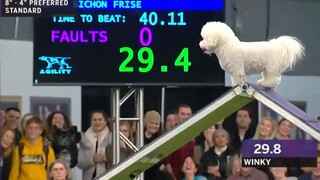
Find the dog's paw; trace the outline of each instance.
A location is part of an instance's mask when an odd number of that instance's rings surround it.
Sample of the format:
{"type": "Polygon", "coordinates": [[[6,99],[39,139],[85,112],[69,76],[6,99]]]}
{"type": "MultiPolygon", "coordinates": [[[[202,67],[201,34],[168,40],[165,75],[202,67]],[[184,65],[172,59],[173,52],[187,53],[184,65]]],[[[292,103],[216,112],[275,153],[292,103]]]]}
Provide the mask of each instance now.
{"type": "Polygon", "coordinates": [[[266,81],[261,79],[257,81],[257,84],[264,87],[273,89],[274,88],[278,86],[278,83],[273,81],[266,81]]]}
{"type": "Polygon", "coordinates": [[[258,85],[262,85],[260,84],[263,83],[264,79],[259,79],[257,82],[258,85]]]}

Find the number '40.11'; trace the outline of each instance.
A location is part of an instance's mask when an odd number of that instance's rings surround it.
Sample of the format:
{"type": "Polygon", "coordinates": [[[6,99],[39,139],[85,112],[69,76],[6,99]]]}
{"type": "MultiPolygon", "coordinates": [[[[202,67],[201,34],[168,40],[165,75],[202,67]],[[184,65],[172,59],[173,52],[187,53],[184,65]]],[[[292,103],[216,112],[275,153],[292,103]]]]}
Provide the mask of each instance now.
{"type": "MultiPolygon", "coordinates": [[[[148,73],[153,68],[154,62],[154,54],[152,50],[148,47],[142,47],[137,53],[137,58],[140,63],[144,65],[143,66],[138,68],[139,72],[142,73],[148,73]]],[[[120,53],[127,53],[127,57],[123,60],[119,67],[119,72],[134,72],[134,67],[130,66],[129,63],[133,60],[134,56],[134,52],[132,48],[128,47],[121,47],[120,49],[120,53]]],[[[189,60],[189,55],[188,48],[183,48],[179,55],[178,56],[175,60],[174,65],[178,67],[181,66],[183,67],[183,72],[188,72],[191,65],[191,63],[189,60]]]]}

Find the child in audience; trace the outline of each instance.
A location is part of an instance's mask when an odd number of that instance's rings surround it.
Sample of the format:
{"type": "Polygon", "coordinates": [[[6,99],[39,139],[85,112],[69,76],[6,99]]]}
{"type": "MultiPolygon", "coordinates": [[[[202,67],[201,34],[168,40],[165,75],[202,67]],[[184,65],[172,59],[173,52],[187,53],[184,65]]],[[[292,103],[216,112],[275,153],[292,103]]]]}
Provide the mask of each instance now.
{"type": "Polygon", "coordinates": [[[35,116],[31,113],[28,113],[24,115],[21,119],[21,130],[23,135],[24,135],[24,131],[26,124],[27,121],[33,117],[35,116]]]}
{"type": "Polygon", "coordinates": [[[11,180],[33,180],[39,179],[43,180],[47,178],[47,166],[51,164],[55,159],[53,149],[49,146],[44,145],[42,136],[41,135],[43,131],[43,121],[37,117],[33,117],[27,121],[25,129],[25,136],[21,140],[17,147],[14,150],[13,154],[12,167],[9,178],[11,180]]]}

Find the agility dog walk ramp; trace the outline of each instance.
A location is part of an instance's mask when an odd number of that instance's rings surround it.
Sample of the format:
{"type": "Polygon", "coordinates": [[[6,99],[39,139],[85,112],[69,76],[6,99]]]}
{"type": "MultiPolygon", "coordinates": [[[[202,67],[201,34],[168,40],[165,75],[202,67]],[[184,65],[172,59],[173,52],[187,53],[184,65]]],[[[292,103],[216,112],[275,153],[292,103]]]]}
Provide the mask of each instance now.
{"type": "Polygon", "coordinates": [[[226,93],[221,97],[198,112],[183,123],[160,137],[134,154],[126,160],[116,165],[111,170],[97,178],[101,180],[129,180],[133,179],[146,170],[170,154],[196,137],[202,132],[224,118],[230,115],[253,100],[252,98],[244,96],[239,96],[243,91],[239,85],[226,93]]]}
{"type": "Polygon", "coordinates": [[[319,141],[320,141],[320,122],[314,118],[309,117],[306,113],[294,105],[283,98],[278,94],[272,90],[269,90],[263,87],[253,84],[248,84],[247,90],[246,92],[247,94],[260,102],[276,112],[283,117],[287,119],[293,123],[296,126],[306,132],[314,138],[319,141]]]}
{"type": "Polygon", "coordinates": [[[101,180],[129,180],[133,179],[146,170],[179,148],[193,139],[206,129],[217,123],[224,118],[228,117],[231,114],[255,99],[262,103],[282,116],[290,121],[298,127],[309,134],[320,142],[320,123],[316,120],[309,117],[301,110],[289,102],[273,91],[257,85],[244,83],[245,84],[233,88],[218,99],[204,108],[184,122],[169,132],[163,135],[150,144],[144,147],[126,160],[113,167],[111,170],[97,178],[101,180]]]}

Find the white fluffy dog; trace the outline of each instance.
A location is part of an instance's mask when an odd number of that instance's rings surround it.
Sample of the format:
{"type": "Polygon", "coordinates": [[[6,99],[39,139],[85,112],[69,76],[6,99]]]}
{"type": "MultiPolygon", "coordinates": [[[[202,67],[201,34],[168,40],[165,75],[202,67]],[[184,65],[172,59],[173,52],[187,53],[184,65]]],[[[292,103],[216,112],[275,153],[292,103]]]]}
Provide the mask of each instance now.
{"type": "Polygon", "coordinates": [[[291,70],[296,63],[304,57],[304,47],[296,37],[283,36],[269,41],[255,42],[241,42],[235,35],[231,28],[224,23],[220,22],[208,22],[203,27],[201,31],[201,35],[203,39],[199,44],[202,50],[209,55],[214,54],[218,57],[221,68],[231,74],[232,85],[235,86],[244,82],[247,75],[261,73],[261,78],[257,83],[262,86],[269,88],[275,88],[280,84],[282,72],[291,70]]]}

